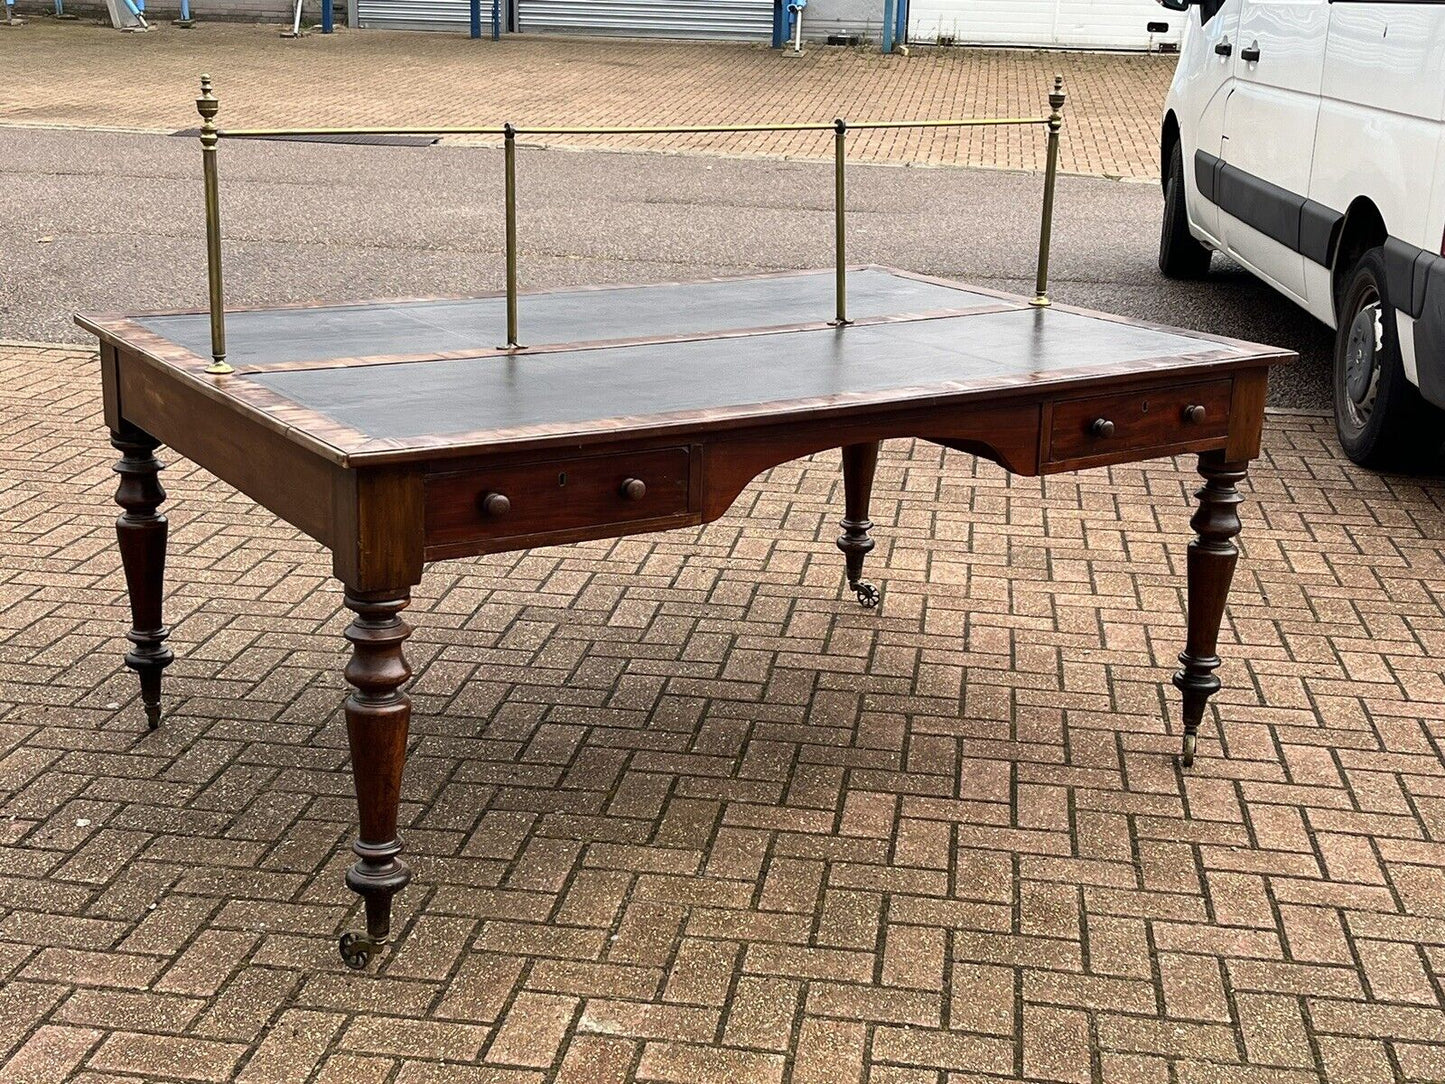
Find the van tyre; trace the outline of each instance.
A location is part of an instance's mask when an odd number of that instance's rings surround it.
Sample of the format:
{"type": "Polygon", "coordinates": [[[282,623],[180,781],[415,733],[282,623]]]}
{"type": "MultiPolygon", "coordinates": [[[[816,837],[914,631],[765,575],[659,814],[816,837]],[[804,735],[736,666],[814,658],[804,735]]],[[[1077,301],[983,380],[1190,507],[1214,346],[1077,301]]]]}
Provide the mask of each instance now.
{"type": "Polygon", "coordinates": [[[1165,197],[1158,262],[1160,271],[1167,277],[1175,279],[1199,279],[1208,273],[1212,254],[1211,250],[1192,236],[1188,224],[1182,145],[1177,140],[1171,150],[1165,184],[1165,197]]]}
{"type": "Polygon", "coordinates": [[[1440,446],[1439,417],[1405,376],[1399,346],[1396,313],[1389,295],[1382,247],[1365,251],[1348,275],[1337,311],[1339,315],[1334,354],[1333,397],[1338,439],[1350,460],[1371,468],[1423,466],[1422,459],[1432,458],[1440,446]]]}

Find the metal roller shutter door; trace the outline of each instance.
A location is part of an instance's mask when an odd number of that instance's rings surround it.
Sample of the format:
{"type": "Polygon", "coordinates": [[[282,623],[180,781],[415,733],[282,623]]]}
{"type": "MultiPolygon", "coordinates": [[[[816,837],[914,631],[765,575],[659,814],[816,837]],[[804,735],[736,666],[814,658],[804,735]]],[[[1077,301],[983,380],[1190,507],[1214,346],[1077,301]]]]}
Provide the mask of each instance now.
{"type": "Polygon", "coordinates": [[[681,38],[709,38],[739,40],[771,40],[773,20],[772,0],[518,0],[518,29],[522,32],[562,32],[681,38]]]}
{"type": "MultiPolygon", "coordinates": [[[[456,30],[468,28],[470,17],[470,0],[357,0],[357,21],[361,28],[456,30]]],[[[482,0],[482,19],[484,33],[490,33],[491,19],[491,0],[482,0]]]]}
{"type": "Polygon", "coordinates": [[[1099,48],[1144,49],[1166,42],[1178,42],[1186,15],[1161,8],[1154,0],[909,0],[909,41],[927,43],[950,38],[957,44],[1099,48]],[[1152,22],[1168,23],[1168,32],[1152,36],[1146,27],[1152,22]]]}

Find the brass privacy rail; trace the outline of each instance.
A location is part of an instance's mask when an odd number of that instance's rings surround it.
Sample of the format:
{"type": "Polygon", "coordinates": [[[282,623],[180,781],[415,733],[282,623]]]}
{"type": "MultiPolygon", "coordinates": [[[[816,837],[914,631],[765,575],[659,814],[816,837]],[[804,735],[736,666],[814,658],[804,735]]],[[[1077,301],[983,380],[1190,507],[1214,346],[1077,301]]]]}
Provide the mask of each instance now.
{"type": "Polygon", "coordinates": [[[220,108],[209,75],[203,75],[196,105],[203,122],[200,129],[205,189],[209,307],[213,360],[205,372],[218,375],[234,372],[226,360],[224,305],[222,287],[217,149],[221,139],[274,139],[316,137],[476,135],[501,137],[504,145],[504,173],[506,302],[506,348],[521,351],[518,326],[518,278],[516,142],[518,136],[677,135],[800,132],[834,132],[835,303],[833,326],[848,326],[846,295],[845,160],[847,132],[894,129],[928,129],[1039,125],[1047,128],[1046,162],[1035,293],[1030,303],[1043,308],[1049,305],[1046,288],[1064,94],[1062,76],[1056,76],[1047,98],[1051,112],[1045,117],[850,122],[840,117],[831,122],[731,125],[518,127],[509,123],[498,126],[342,127],[219,129],[214,122],[220,108]]]}

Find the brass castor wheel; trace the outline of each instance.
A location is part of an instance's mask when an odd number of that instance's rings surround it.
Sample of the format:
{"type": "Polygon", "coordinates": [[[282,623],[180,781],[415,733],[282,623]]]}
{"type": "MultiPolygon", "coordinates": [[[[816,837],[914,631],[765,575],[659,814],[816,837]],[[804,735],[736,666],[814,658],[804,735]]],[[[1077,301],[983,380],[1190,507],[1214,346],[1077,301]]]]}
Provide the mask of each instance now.
{"type": "Polygon", "coordinates": [[[877,607],[881,600],[881,594],[878,588],[868,581],[859,581],[849,586],[855,592],[859,605],[866,609],[872,609],[877,607]]]}
{"type": "Polygon", "coordinates": [[[1185,733],[1183,738],[1182,755],[1182,763],[1184,767],[1191,767],[1194,761],[1197,744],[1197,733],[1185,733]]]}
{"type": "Polygon", "coordinates": [[[338,946],[341,957],[346,966],[355,970],[362,970],[367,967],[371,959],[382,947],[382,943],[366,935],[350,932],[341,935],[338,946]]]}

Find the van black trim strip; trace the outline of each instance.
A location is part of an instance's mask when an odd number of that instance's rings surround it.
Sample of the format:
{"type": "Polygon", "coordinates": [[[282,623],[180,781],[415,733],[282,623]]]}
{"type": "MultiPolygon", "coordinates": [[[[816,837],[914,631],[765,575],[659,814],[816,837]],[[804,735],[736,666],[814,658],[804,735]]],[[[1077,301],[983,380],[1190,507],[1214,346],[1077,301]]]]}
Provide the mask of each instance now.
{"type": "Polygon", "coordinates": [[[1445,256],[1437,256],[1424,249],[1423,255],[1428,259],[1414,261],[1414,269],[1421,303],[1414,326],[1415,360],[1421,395],[1437,407],[1445,407],[1445,256]]]}
{"type": "Polygon", "coordinates": [[[1321,266],[1330,266],[1344,214],[1244,171],[1202,150],[1197,150],[1195,157],[1196,185],[1201,195],[1227,213],[1321,266]]]}
{"type": "Polygon", "coordinates": [[[1417,320],[1426,308],[1427,296],[1436,291],[1445,291],[1445,257],[1390,236],[1383,247],[1387,281],[1386,287],[1393,305],[1417,320]]]}
{"type": "Polygon", "coordinates": [[[1219,168],[1223,165],[1222,160],[1202,150],[1196,150],[1195,161],[1196,185],[1201,195],[1207,200],[1212,203],[1216,202],[1216,181],[1219,168]]]}
{"type": "Polygon", "coordinates": [[[1300,252],[1300,218],[1305,198],[1226,163],[1218,169],[1216,184],[1217,203],[1223,210],[1274,240],[1295,251],[1300,252]]]}
{"type": "Polygon", "coordinates": [[[1421,394],[1427,401],[1445,408],[1445,257],[1389,236],[1383,250],[1387,292],[1392,306],[1415,319],[1413,332],[1417,376],[1421,394]]]}
{"type": "MultiPolygon", "coordinates": [[[[1200,195],[1227,213],[1324,267],[1333,265],[1344,216],[1338,211],[1247,173],[1202,150],[1195,151],[1195,180],[1200,195]]],[[[1445,407],[1445,257],[1390,236],[1384,246],[1386,289],[1392,306],[1414,318],[1415,357],[1421,395],[1436,406],[1445,407]]],[[[1407,0],[1331,0],[1335,2],[1403,2],[1407,0]]]]}
{"type": "Polygon", "coordinates": [[[1306,199],[1301,207],[1299,234],[1299,250],[1305,257],[1322,266],[1332,265],[1344,215],[1317,201],[1306,199]]]}

